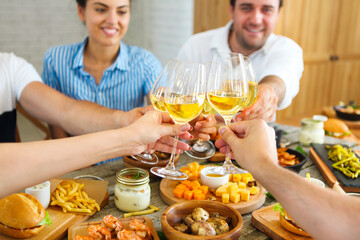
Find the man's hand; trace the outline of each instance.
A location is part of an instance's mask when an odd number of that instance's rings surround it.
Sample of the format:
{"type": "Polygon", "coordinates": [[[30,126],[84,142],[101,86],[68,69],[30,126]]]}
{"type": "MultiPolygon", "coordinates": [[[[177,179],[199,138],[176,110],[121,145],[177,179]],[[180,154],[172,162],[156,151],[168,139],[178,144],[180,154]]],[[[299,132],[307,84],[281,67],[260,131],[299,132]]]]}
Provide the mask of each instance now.
{"type": "Polygon", "coordinates": [[[216,147],[219,148],[221,153],[226,153],[227,144],[230,146],[232,155],[240,165],[251,172],[255,169],[265,164],[277,164],[277,155],[274,130],[270,127],[262,120],[253,120],[249,121],[243,121],[231,124],[229,127],[220,127],[219,132],[222,137],[215,142],[216,147]]]}
{"type": "Polygon", "coordinates": [[[236,116],[234,120],[238,121],[256,119],[262,119],[267,122],[269,122],[274,118],[277,108],[278,98],[275,92],[272,87],[268,84],[259,84],[259,90],[258,94],[257,99],[253,105],[236,116]]]}

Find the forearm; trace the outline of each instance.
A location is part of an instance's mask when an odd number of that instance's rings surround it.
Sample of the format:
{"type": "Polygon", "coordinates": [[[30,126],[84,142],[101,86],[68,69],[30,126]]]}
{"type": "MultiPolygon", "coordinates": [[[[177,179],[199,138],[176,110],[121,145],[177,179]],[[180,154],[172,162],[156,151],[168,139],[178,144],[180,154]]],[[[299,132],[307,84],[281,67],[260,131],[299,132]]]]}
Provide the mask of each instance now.
{"type": "Polygon", "coordinates": [[[38,119],[42,120],[52,125],[61,127],[67,132],[73,135],[77,135],[92,132],[122,127],[128,125],[128,118],[124,112],[108,109],[97,104],[85,101],[80,101],[69,98],[64,95],[41,83],[32,83],[25,87],[20,98],[20,103],[27,112],[38,119]]]}
{"type": "Polygon", "coordinates": [[[360,201],[357,199],[352,199],[345,195],[340,194],[327,189],[322,189],[308,182],[302,177],[289,171],[276,166],[254,169],[254,177],[281,203],[284,208],[296,222],[308,232],[316,239],[356,239],[360,234],[360,229],[356,226],[360,219],[359,213],[360,211],[360,201]]]}
{"type": "Polygon", "coordinates": [[[259,84],[260,85],[266,85],[271,86],[275,93],[278,98],[278,105],[282,102],[285,96],[286,88],[284,82],[279,77],[275,76],[265,76],[267,77],[263,78],[259,84]]]}
{"type": "Polygon", "coordinates": [[[113,130],[75,137],[63,139],[36,142],[22,143],[8,143],[0,144],[0,162],[1,166],[0,171],[0,198],[6,195],[24,188],[41,182],[77,169],[85,167],[104,160],[124,155],[132,154],[134,150],[134,144],[137,140],[135,135],[130,132],[127,127],[122,129],[113,130]]]}
{"type": "Polygon", "coordinates": [[[57,126],[51,125],[49,125],[49,129],[51,138],[54,139],[64,138],[69,137],[69,134],[67,133],[61,128],[57,126]]]}

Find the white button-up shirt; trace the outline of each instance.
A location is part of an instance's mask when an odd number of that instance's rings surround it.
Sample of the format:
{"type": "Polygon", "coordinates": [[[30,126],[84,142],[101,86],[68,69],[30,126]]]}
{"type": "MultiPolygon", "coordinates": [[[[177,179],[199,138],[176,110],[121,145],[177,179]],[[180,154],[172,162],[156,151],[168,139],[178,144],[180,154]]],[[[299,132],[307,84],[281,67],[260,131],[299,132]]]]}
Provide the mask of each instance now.
{"type": "MultiPolygon", "coordinates": [[[[276,35],[272,33],[266,41],[263,47],[248,56],[251,59],[256,76],[259,82],[266,76],[276,76],[282,79],[285,85],[286,89],[285,95],[283,101],[278,104],[278,109],[280,110],[285,108],[291,104],[292,99],[296,96],[299,91],[299,85],[304,67],[303,62],[303,53],[301,47],[291,39],[283,36],[276,35]]],[[[202,63],[211,61],[213,55],[222,52],[231,52],[228,42],[229,31],[230,31],[232,24],[231,20],[226,26],[201,33],[193,35],[182,47],[178,55],[178,59],[189,60],[202,63]]]]}

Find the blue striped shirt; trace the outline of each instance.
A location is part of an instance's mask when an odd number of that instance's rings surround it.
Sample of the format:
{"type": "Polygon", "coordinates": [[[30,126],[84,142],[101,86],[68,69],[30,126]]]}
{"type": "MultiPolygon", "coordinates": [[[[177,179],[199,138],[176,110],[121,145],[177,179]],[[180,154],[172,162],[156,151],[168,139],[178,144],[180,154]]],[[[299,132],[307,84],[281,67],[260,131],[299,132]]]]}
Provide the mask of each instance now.
{"type": "Polygon", "coordinates": [[[83,42],[74,44],[54,47],[49,49],[44,56],[42,78],[46,84],[72,98],[80,100],[87,100],[112,109],[116,109],[124,111],[128,111],[134,108],[144,106],[144,98],[148,93],[162,68],[161,64],[155,56],[150,52],[135,46],[128,45],[122,42],[118,56],[112,65],[105,70],[99,85],[96,84],[95,78],[84,70],[83,57],[84,49],[88,39],[86,38],[83,42]]]}
{"type": "Polygon", "coordinates": [[[85,71],[84,72],[83,57],[84,49],[87,42],[87,37],[83,42],[75,44],[55,47],[49,49],[44,56],[42,78],[46,84],[72,98],[80,100],[87,100],[112,109],[116,109],[124,111],[128,111],[134,108],[144,106],[144,99],[162,68],[160,63],[152,53],[138,47],[127,45],[122,42],[118,56],[113,64],[105,70],[99,85],[96,84],[95,78],[85,71]]]}

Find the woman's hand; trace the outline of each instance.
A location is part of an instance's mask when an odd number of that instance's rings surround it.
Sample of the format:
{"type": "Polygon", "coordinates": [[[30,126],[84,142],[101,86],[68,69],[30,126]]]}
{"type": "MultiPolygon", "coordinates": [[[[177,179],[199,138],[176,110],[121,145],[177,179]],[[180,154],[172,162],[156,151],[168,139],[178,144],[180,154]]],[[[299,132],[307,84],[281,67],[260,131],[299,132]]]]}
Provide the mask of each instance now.
{"type": "MultiPolygon", "coordinates": [[[[171,152],[173,148],[175,141],[176,140],[170,136],[182,136],[185,138],[189,138],[189,134],[188,132],[192,127],[188,124],[178,125],[172,124],[172,121],[168,114],[166,113],[155,111],[147,111],[146,114],[127,128],[134,134],[132,134],[135,138],[135,146],[133,147],[136,154],[140,153],[146,150],[156,150],[164,152],[171,152]]],[[[176,154],[180,153],[184,150],[189,150],[189,146],[185,143],[179,141],[176,151],[176,154]]]]}
{"type": "Polygon", "coordinates": [[[194,126],[194,130],[190,132],[193,136],[193,138],[198,139],[200,138],[206,141],[210,139],[210,135],[216,133],[217,129],[216,128],[216,123],[217,123],[216,119],[214,115],[210,115],[206,118],[204,118],[201,114],[201,116],[197,118],[193,121],[191,122],[194,126]]]}

